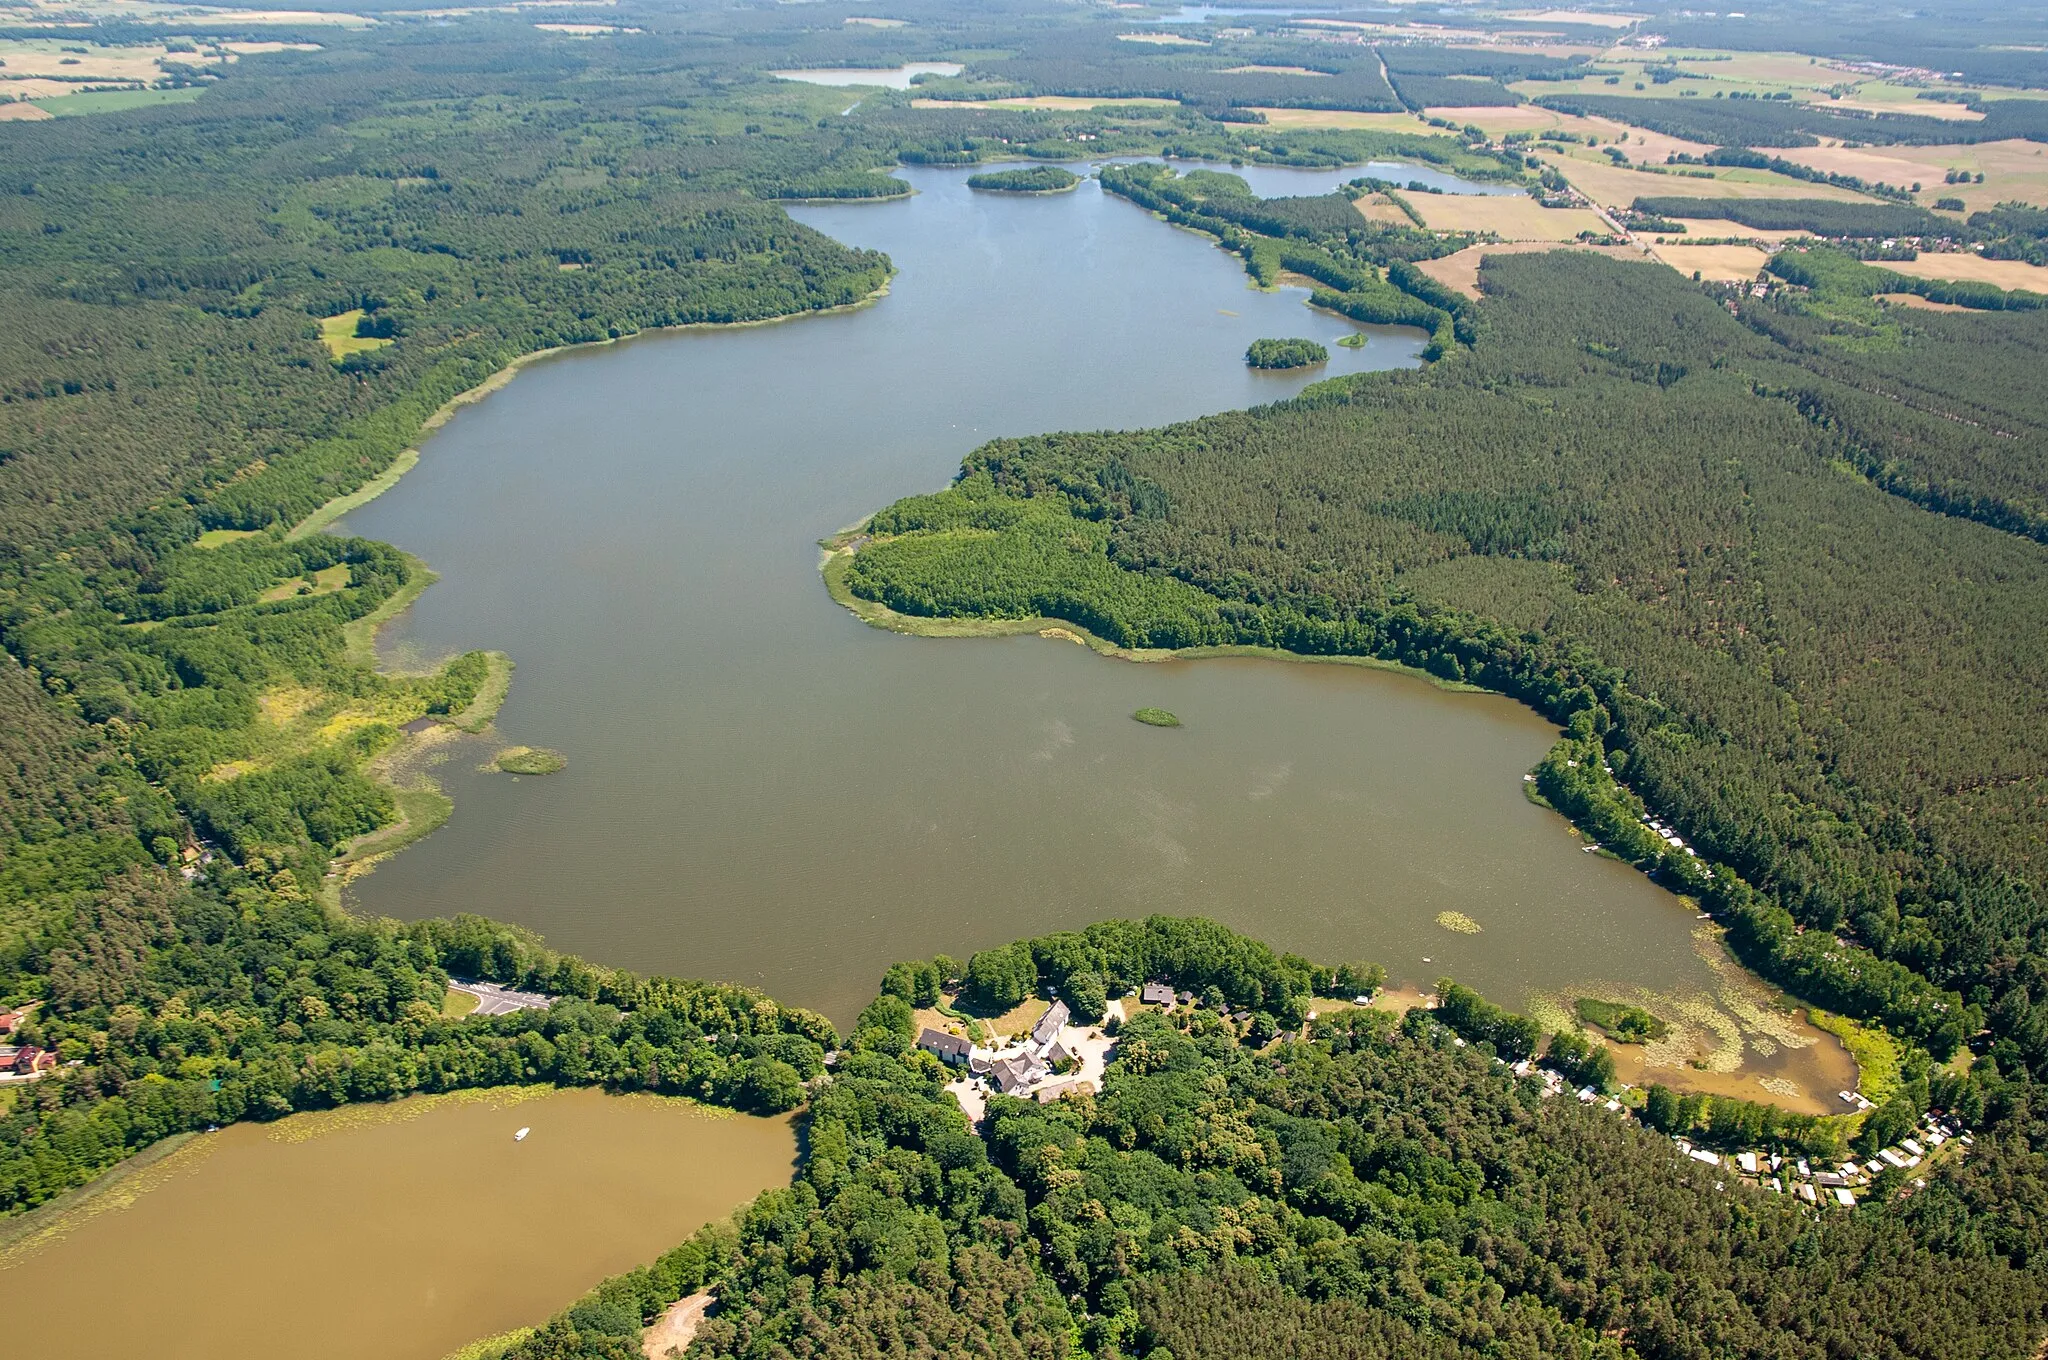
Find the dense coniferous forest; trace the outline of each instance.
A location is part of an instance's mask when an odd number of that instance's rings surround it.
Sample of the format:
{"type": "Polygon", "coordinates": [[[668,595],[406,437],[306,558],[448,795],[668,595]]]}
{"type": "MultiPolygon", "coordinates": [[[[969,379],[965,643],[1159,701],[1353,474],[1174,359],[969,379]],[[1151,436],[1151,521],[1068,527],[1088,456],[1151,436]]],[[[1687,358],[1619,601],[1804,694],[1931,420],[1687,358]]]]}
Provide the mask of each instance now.
{"type": "Polygon", "coordinates": [[[1972,317],[1979,331],[1887,313],[1866,324],[1767,299],[1728,309],[1670,272],[1561,254],[1492,260],[1472,348],[1417,374],[1342,379],[1278,407],[1148,433],[1000,440],[969,457],[956,488],[885,510],[847,575],[852,590],[908,614],[1054,615],[1134,648],[1241,643],[1380,655],[1519,695],[1573,728],[1541,785],[1609,844],[1713,904],[1750,962],[1802,995],[1890,1024],[1940,1053],[1953,1052],[1987,1015],[2007,1067],[2048,1065],[2048,1034],[2035,1004],[2044,917],[2032,887],[2048,864],[2041,832],[2040,664],[2048,565],[2032,538],[2043,483],[2030,414],[2036,315],[1972,317]],[[1717,868],[1670,853],[1634,821],[1637,795],[1670,818],[1717,868]],[[1956,418],[1974,399],[1999,412],[1988,426],[1956,418]],[[1890,377],[1914,369],[1927,376],[1903,390],[1890,377]],[[1603,754],[1628,787],[1600,775],[1603,754]]]}
{"type": "Polygon", "coordinates": [[[1103,1091],[1046,1105],[994,1097],[978,1138],[942,1084],[951,1074],[913,1045],[910,1005],[918,976],[957,967],[951,960],[894,969],[852,1034],[833,1081],[810,1105],[807,1164],[799,1178],[646,1269],[613,1279],[503,1352],[507,1360],[629,1360],[644,1322],[691,1289],[715,1287],[721,1306],[699,1331],[691,1356],[913,1355],[1263,1357],[1291,1353],[1366,1357],[1551,1356],[1748,1357],[2023,1355],[2043,1326],[2040,1226],[2028,1214],[1981,1214],[1988,1202],[2043,1173],[2023,1101],[1983,1073],[1948,1081],[1941,1098],[1984,1114],[1978,1151],[1915,1195],[1824,1216],[1684,1160],[1667,1139],[1512,1074],[1489,1043],[1463,1041],[1452,1029],[1472,1012],[1386,1012],[1315,999],[1359,974],[1273,953],[1205,922],[1158,918],[1098,925],[1005,947],[1049,990],[1063,996],[1159,980],[1215,1000],[1164,1015],[1149,1007],[1123,1023],[1103,1091]]]}
{"type": "Polygon", "coordinates": [[[1959,234],[1960,224],[1917,207],[1817,199],[1708,199],[1687,197],[1653,196],[1636,198],[1634,211],[1662,218],[1723,218],[1758,230],[1807,231],[1823,237],[1939,237],[1959,234]]]}
{"type": "MultiPolygon", "coordinates": [[[[1839,1126],[1651,1090],[1643,1123],[1551,1099],[1495,1061],[1534,1052],[1599,1087],[1604,1050],[1538,1028],[1446,980],[1441,1011],[1392,1015],[1317,1001],[1377,986],[1369,966],[1320,967],[1198,921],[1120,922],[893,970],[852,1033],[738,986],[639,976],[554,953],[523,932],[474,917],[403,925],[350,918],[320,891],[334,854],[399,813],[368,765],[408,723],[488,704],[497,660],[472,652],[422,676],[376,670],[370,632],[430,576],[388,545],[307,532],[319,508],[391,471],[437,409],[528,353],[665,326],[757,320],[861,303],[892,266],[793,223],[776,200],[899,196],[893,165],[1150,155],[1331,167],[1396,156],[1490,179],[1524,179],[1522,161],[1465,139],[1259,126],[1255,106],[1392,112],[1437,100],[1513,102],[1504,81],[1570,75],[1555,59],[1247,38],[1225,51],[1118,40],[1127,23],[1001,0],[972,12],[911,0],[904,29],[851,23],[841,7],[619,9],[633,30],[585,42],[502,17],[299,32],[319,48],[248,59],[190,103],[0,127],[0,965],[0,1001],[35,1001],[17,1036],[65,1064],[0,1105],[0,1214],[41,1206],[168,1134],[362,1100],[521,1081],[658,1091],[763,1113],[808,1106],[799,1178],[499,1350],[509,1359],[637,1356],[641,1324],[691,1290],[719,1290],[693,1355],[1271,1356],[2027,1356],[2047,1326],[2039,1079],[2048,1077],[2048,842],[2043,839],[2044,314],[2030,295],[1931,285],[1825,250],[1780,255],[1770,296],[1724,296],[1656,270],[1573,256],[1495,260],[1477,304],[1413,267],[1470,239],[1365,221],[1346,194],[1262,201],[1236,177],[1111,165],[1104,186],[1236,250],[1257,282],[1306,275],[1321,307],[1432,331],[1430,369],[1321,384],[1296,401],[1160,431],[1002,441],[974,454],[954,489],[884,510],[848,575],[855,591],[911,614],[1055,615],[1130,647],[1236,643],[1373,654],[1517,695],[1565,727],[1534,787],[1608,846],[1709,907],[1745,960],[1802,997],[1885,1026],[1910,1044],[1906,1089],[1862,1135],[1937,1104],[1978,1128],[1977,1147],[1914,1190],[1823,1217],[1682,1162],[1658,1132],[1836,1151],[1839,1126]],[[1139,982],[1165,979],[1203,1004],[1128,1022],[1102,1093],[1049,1106],[997,1099],[977,1132],[912,1041],[913,1012],[956,975],[972,1005],[1056,994],[1086,1018],[1139,982]],[[912,91],[847,92],[772,79],[770,69],[940,59],[968,70],[912,91]],[[458,1020],[443,1013],[449,977],[486,978],[558,997],[549,1010],[458,1020]],[[988,102],[1015,92],[1179,99],[1182,105],[1028,110],[988,102]],[[1901,289],[1979,309],[1967,318],[1896,310],[1872,299],[1901,289]],[[1654,806],[1706,857],[1676,855],[1640,824],[1654,806]]],[[[1631,100],[1628,119],[1722,144],[1953,140],[1957,123],[1730,101],[1631,100]]],[[[2033,78],[2040,54],[1976,43],[1950,62],[1987,80],[2033,78]]],[[[1970,136],[2043,135],[2039,101],[1990,101],[1970,136]]],[[[1970,225],[2024,258],[2039,212],[2007,205],[1970,225]]],[[[104,24],[98,39],[153,39],[159,28],[104,24]]]]}

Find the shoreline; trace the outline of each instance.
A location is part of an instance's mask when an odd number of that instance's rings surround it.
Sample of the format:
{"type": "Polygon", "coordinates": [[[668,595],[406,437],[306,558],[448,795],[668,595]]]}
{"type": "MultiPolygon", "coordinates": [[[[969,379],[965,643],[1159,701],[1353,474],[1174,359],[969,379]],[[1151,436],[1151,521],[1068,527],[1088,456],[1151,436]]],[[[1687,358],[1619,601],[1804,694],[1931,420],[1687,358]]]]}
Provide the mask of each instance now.
{"type": "MultiPolygon", "coordinates": [[[[515,663],[507,653],[489,650],[490,672],[469,706],[459,714],[436,715],[433,727],[405,735],[359,767],[393,796],[398,818],[350,842],[331,856],[317,894],[325,906],[347,911],[341,895],[346,884],[374,870],[379,863],[438,830],[453,813],[454,803],[421,761],[453,734],[480,735],[488,731],[507,697],[515,663]]],[[[864,309],[889,295],[894,267],[876,288],[854,302],[743,322],[708,322],[649,328],[627,335],[533,351],[516,357],[474,387],[452,396],[423,421],[416,436],[386,468],[361,486],[322,504],[284,532],[287,542],[327,530],[347,514],[389,491],[421,461],[420,444],[463,409],[505,388],[528,365],[566,352],[590,350],[671,332],[762,326],[864,309]]],[[[342,627],[345,659],[388,675],[405,674],[382,668],[375,646],[382,627],[411,607],[440,577],[422,558],[403,553],[411,574],[408,582],[374,610],[342,627]]]]}
{"type": "MultiPolygon", "coordinates": [[[[1376,657],[1310,655],[1251,645],[1212,646],[1180,649],[1136,649],[1119,646],[1075,623],[1043,616],[1020,619],[970,618],[931,618],[903,614],[887,606],[854,596],[845,575],[859,547],[872,540],[854,525],[820,542],[820,574],[832,599],[868,626],[901,634],[929,638],[1005,637],[1029,635],[1078,644],[1104,657],[1138,664],[1237,657],[1305,664],[1338,664],[1403,674],[1450,693],[1500,694],[1468,683],[1447,681],[1432,673],[1376,657]]],[[[1664,1079],[1676,1089],[1734,1095],[1738,1085],[1753,1085],[1758,1074],[1745,1062],[1741,1074],[1703,1072],[1689,1067],[1667,1072],[1664,1079]]],[[[1799,1097],[1763,1089],[1743,1089],[1740,1096],[1800,1112],[1836,1116],[1824,1093],[1803,1092],[1799,1097]]],[[[1748,969],[1730,953],[1727,961],[1752,985],[1766,990],[1788,1009],[1804,1010],[1812,1004],[1748,969]]],[[[1530,783],[1522,784],[1525,798],[1557,816],[1574,837],[1583,835],[1577,825],[1543,798],[1530,783]]],[[[1819,1040],[1836,1048],[1860,1078],[1861,1066],[1838,1039],[1823,1031],[1819,1040]]],[[[1679,906],[1696,911],[1696,906],[1681,894],[1672,894],[1679,906]]],[[[1403,994],[1415,1003],[1425,995],[1419,986],[1403,994]]]]}
{"type": "Polygon", "coordinates": [[[930,617],[903,614],[885,605],[853,596],[844,579],[853,555],[846,530],[821,544],[820,572],[832,599],[869,626],[902,634],[929,638],[1004,637],[1030,634],[1077,643],[1102,656],[1138,664],[1225,658],[1246,658],[1294,663],[1348,666],[1395,673],[1423,681],[1444,692],[1470,694],[1498,694],[1494,691],[1464,682],[1446,680],[1427,671],[1377,657],[1342,655],[1312,655],[1248,644],[1232,644],[1176,649],[1126,648],[1098,636],[1081,625],[1045,615],[1021,619],[930,617]]]}

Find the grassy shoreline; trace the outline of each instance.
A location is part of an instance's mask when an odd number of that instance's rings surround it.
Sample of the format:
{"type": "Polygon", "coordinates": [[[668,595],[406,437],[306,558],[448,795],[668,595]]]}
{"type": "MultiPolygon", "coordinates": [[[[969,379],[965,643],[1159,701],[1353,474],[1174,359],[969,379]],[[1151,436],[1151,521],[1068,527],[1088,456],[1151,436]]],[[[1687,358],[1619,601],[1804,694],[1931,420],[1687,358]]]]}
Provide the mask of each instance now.
{"type": "MultiPolygon", "coordinates": [[[[491,650],[489,674],[464,712],[442,718],[434,731],[407,735],[366,763],[366,772],[392,793],[399,819],[352,841],[331,858],[319,892],[323,902],[342,910],[342,888],[386,859],[437,830],[452,815],[453,801],[418,761],[448,728],[472,736],[487,732],[509,693],[514,663],[507,653],[491,650]]],[[[888,278],[857,302],[747,322],[705,323],[647,329],[628,336],[539,350],[517,357],[482,382],[451,398],[421,423],[420,437],[440,429],[461,409],[505,388],[527,365],[560,353],[597,348],[664,332],[763,326],[814,316],[854,311],[872,305],[889,294],[888,278]]],[[[373,611],[343,627],[346,660],[380,670],[375,641],[382,627],[412,606],[439,577],[422,559],[407,553],[410,579],[373,611]]],[[[358,488],[329,500],[290,528],[284,537],[296,540],[327,529],[347,514],[390,490],[421,461],[416,444],[401,451],[382,472],[358,488]]]]}

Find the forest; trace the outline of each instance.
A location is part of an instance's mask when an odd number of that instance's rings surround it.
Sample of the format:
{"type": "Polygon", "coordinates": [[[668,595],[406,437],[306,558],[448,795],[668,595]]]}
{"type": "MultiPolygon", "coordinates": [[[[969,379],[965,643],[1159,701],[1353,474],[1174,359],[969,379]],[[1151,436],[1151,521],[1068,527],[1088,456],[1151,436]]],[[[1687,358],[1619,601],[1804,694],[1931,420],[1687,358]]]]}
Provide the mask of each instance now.
{"type": "MultiPolygon", "coordinates": [[[[1456,61],[1335,43],[1309,78],[1115,40],[1108,24],[1001,2],[974,16],[913,0],[911,30],[850,26],[840,8],[620,7],[636,31],[598,42],[540,35],[517,17],[308,30],[317,48],[248,59],[191,103],[0,126],[0,928],[0,1002],[36,1002],[19,1034],[65,1064],[0,1106],[0,1214],[41,1206],[166,1135],[343,1103],[518,1081],[659,1091],[753,1112],[805,1109],[805,1166],[795,1183],[578,1302],[509,1349],[522,1358],[637,1355],[639,1325],[685,1291],[720,1290],[697,1355],[856,1354],[877,1338],[908,1352],[1177,1357],[1273,1355],[2027,1356],[2044,1332],[2040,1078],[2048,1075],[2048,950],[2041,913],[2043,498],[2042,311],[2024,295],[1971,292],[1969,317],[1887,308],[1896,273],[1822,251],[1780,256],[1770,297],[1733,297],[1597,258],[1495,260],[1476,303],[1414,268],[1469,241],[1364,220],[1347,194],[1262,201],[1236,177],[1112,166],[1104,186],[1238,251],[1256,282],[1302,274],[1327,309],[1431,331],[1430,368],[1318,385],[1297,401],[1160,431],[1005,440],[974,453],[954,489],[885,509],[849,573],[855,590],[910,614],[1047,614],[1133,647],[1231,642],[1373,655],[1518,696],[1561,725],[1538,794],[1719,918],[1745,960],[1801,997],[1890,1028],[1911,1044],[1911,1098],[1967,1112],[1979,1148],[1918,1192],[1821,1219],[1678,1162],[1661,1134],[1539,1095],[1493,1060],[1547,1044],[1578,1078],[1604,1085],[1599,1059],[1446,981],[1442,1012],[1308,1011],[1376,985],[1369,964],[1318,965],[1196,921],[1117,922],[893,970],[852,1034],[744,988],[594,965],[481,917],[402,924],[349,917],[322,893],[333,853],[394,817],[393,792],[366,771],[411,721],[459,716],[482,696],[493,660],[472,652],[421,676],[378,671],[366,640],[431,574],[386,544],[300,531],[321,507],[389,472],[442,406],[528,353],[671,325],[743,322],[861,303],[893,266],[793,223],[777,200],[900,196],[891,166],[1148,155],[1335,167],[1390,156],[1508,181],[1523,167],[1452,137],[1262,127],[1249,106],[1397,110],[1452,74],[1528,79],[1559,67],[1456,61]],[[914,1008],[954,977],[986,1004],[1055,992],[1084,1015],[1141,980],[1168,979],[1203,1004],[1130,1022],[1103,1092],[1053,1107],[999,1102],[977,1137],[908,1033],[914,1008]],[[779,66],[885,65],[952,52],[967,77],[858,98],[765,75],[779,66]],[[442,1008],[449,977],[485,978],[557,996],[548,1011],[454,1020],[442,1008]],[[1013,91],[1175,97],[1188,108],[1016,109],[987,101],[1013,91]],[[1648,807],[1682,827],[1704,864],[1643,839],[1648,807]],[[330,320],[377,345],[337,355],[322,338],[330,320]],[[928,91],[980,103],[919,109],[928,91]]],[[[1653,1129],[1804,1145],[1827,1131],[1653,1089],[1642,1117],[1653,1129]]],[[[1981,127],[2032,127],[2031,101],[1999,101],[1981,127]]],[[[2003,208],[1997,231],[2034,240],[2038,223],[2003,208]]]]}
{"type": "Polygon", "coordinates": [[[1707,903],[1747,961],[1800,996],[1882,1023],[1945,1055],[1988,1020],[2002,1069],[2048,1070],[2043,909],[2033,887],[2048,865],[2037,809],[2044,772],[2037,717],[2048,564],[2034,535],[2044,485],[2034,405],[2038,313],[1945,317],[1804,314],[1799,294],[1727,305],[1667,271],[1581,256],[1495,257],[1470,320],[1475,341],[1418,373],[1338,379],[1279,406],[1148,432],[998,440],[969,456],[953,489],[883,510],[846,576],[850,590],[906,614],[1059,617],[1124,647],[1244,644],[1379,656],[1518,696],[1568,728],[1538,787],[1610,847],[1707,903]],[[1672,855],[1637,822],[1645,804],[1673,821],[1706,860],[1672,855]]]}
{"type": "Polygon", "coordinates": [[[1823,137],[1873,144],[1940,145],[2020,138],[2048,142],[2048,100],[2017,98],[1986,101],[1982,120],[1963,122],[1920,114],[1858,112],[1804,104],[1755,99],[1653,98],[1573,94],[1542,96],[1534,102],[1561,112],[1611,119],[1683,139],[1731,147],[1796,147],[1817,145],[1823,137]]]}
{"type": "Polygon", "coordinates": [[[1634,211],[1664,218],[1728,219],[1758,230],[1811,232],[1818,236],[1836,238],[1927,237],[1956,236],[1962,225],[1913,206],[1816,199],[1709,199],[1686,197],[1654,196],[1635,199],[1634,211]]]}
{"type": "Polygon", "coordinates": [[[1076,176],[1059,166],[1041,165],[1032,167],[981,173],[967,179],[968,188],[986,191],[1036,193],[1058,192],[1073,188],[1080,182],[1076,176]]]}
{"type": "Polygon", "coordinates": [[[2045,1320],[2039,1221],[2026,1211],[1985,1211],[2043,1174],[2034,1115],[2017,1089],[1980,1070],[1944,1081],[1939,1098],[1982,1116],[1977,1149],[1916,1193],[1825,1216],[1682,1159],[1665,1137],[1578,1101],[1551,1099],[1501,1063],[1508,1050],[1461,1035],[1483,1019],[1505,1032],[1517,1021],[1458,988],[1444,1009],[1394,1013],[1315,999],[1359,975],[1273,952],[1207,922],[1157,918],[1101,924],[1004,946],[1055,995],[1118,993],[1153,979],[1212,999],[1163,1015],[1150,1007],[1121,1022],[1103,1090],[1046,1104],[994,1097],[978,1137],[942,1084],[950,1074],[913,1044],[910,998],[917,979],[958,973],[955,959],[899,964],[855,1026],[831,1081],[809,1105],[808,1156],[800,1176],[646,1268],[613,1279],[496,1354],[503,1360],[630,1360],[643,1324],[684,1293],[711,1287],[721,1301],[688,1353],[706,1357],[908,1355],[1264,1357],[1288,1353],[1366,1357],[1554,1356],[1667,1358],[2025,1355],[2045,1320]],[[1223,1017],[1224,1004],[1253,1009],[1249,1021],[1223,1017]]]}

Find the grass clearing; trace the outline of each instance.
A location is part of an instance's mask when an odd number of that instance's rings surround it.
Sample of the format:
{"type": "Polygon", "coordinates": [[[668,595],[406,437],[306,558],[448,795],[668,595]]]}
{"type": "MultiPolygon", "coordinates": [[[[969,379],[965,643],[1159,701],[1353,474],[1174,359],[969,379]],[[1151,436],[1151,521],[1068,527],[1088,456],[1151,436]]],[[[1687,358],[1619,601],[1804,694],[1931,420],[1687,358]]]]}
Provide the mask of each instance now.
{"type": "Polygon", "coordinates": [[[355,329],[366,313],[360,308],[320,319],[320,339],[336,362],[356,353],[373,351],[393,343],[392,339],[359,336],[355,329]]]}
{"type": "Polygon", "coordinates": [[[196,546],[202,549],[214,550],[245,538],[256,536],[261,530],[214,529],[203,532],[196,541],[196,546]]]}
{"type": "Polygon", "coordinates": [[[458,1019],[474,1011],[479,1004],[479,998],[469,992],[463,992],[450,988],[444,994],[441,1007],[441,1013],[445,1018],[458,1019]]]}
{"type": "Polygon", "coordinates": [[[334,593],[346,588],[350,582],[350,568],[345,564],[337,564],[313,573],[308,577],[297,577],[282,582],[259,596],[259,603],[273,603],[300,597],[310,597],[334,593]]]}
{"type": "Polygon", "coordinates": [[[193,102],[206,92],[204,85],[167,89],[87,91],[36,100],[35,105],[55,118],[117,112],[160,105],[193,102]]]}

